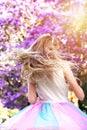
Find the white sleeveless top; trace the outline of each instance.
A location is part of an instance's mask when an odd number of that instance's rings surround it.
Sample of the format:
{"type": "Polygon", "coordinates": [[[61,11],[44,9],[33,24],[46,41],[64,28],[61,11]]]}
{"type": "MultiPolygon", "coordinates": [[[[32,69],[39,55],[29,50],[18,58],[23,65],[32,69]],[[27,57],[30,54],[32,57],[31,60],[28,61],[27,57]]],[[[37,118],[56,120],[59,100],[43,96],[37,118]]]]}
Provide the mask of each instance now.
{"type": "Polygon", "coordinates": [[[54,78],[55,76],[54,81],[52,81],[48,78],[46,77],[48,76],[44,76],[44,78],[40,80],[37,84],[36,90],[39,97],[41,101],[46,102],[64,102],[68,101],[68,87],[67,87],[63,72],[63,70],[61,69],[59,69],[58,72],[54,73],[54,78]]]}

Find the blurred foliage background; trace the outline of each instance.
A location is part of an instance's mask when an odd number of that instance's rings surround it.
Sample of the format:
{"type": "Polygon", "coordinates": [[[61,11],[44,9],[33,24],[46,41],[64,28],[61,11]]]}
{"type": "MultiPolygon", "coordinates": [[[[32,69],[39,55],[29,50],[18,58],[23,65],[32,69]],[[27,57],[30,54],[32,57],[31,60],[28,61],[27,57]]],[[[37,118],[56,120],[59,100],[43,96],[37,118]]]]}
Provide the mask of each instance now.
{"type": "MultiPolygon", "coordinates": [[[[19,110],[23,108],[28,105],[27,94],[27,86],[26,82],[21,79],[20,76],[20,71],[21,67],[20,65],[16,65],[13,61],[8,60],[9,55],[11,51],[15,48],[28,48],[36,39],[39,36],[46,33],[50,33],[53,36],[55,36],[60,39],[61,43],[60,44],[60,48],[62,52],[66,55],[67,53],[67,59],[72,61],[73,62],[77,63],[77,64],[79,68],[77,71],[77,75],[80,80],[80,84],[83,89],[86,96],[85,97],[84,101],[78,101],[79,108],[83,111],[87,113],[87,0],[39,0],[11,0],[13,1],[5,0],[6,1],[2,0],[0,2],[0,102],[4,105],[0,107],[0,115],[3,115],[4,110],[8,113],[7,111],[14,110],[19,110]]],[[[74,103],[78,102],[77,101],[77,100],[73,94],[71,92],[70,96],[70,100],[74,103]]],[[[8,114],[6,115],[9,117],[8,114]]]]}

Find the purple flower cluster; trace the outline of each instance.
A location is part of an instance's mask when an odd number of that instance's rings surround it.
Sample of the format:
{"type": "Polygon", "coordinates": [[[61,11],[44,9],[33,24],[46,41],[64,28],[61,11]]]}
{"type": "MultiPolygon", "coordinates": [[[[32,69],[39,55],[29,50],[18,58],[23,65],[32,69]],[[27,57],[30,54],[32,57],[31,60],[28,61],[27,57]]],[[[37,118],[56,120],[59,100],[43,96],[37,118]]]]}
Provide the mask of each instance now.
{"type": "Polygon", "coordinates": [[[20,71],[17,69],[16,68],[12,69],[13,70],[6,72],[8,71],[4,72],[6,71],[2,71],[2,75],[0,77],[0,90],[1,88],[0,94],[0,98],[2,98],[2,104],[3,102],[5,106],[9,108],[13,108],[11,109],[16,108],[21,109],[28,104],[28,100],[26,95],[27,91],[27,87],[26,83],[22,83],[22,80],[20,78],[20,71]]]}

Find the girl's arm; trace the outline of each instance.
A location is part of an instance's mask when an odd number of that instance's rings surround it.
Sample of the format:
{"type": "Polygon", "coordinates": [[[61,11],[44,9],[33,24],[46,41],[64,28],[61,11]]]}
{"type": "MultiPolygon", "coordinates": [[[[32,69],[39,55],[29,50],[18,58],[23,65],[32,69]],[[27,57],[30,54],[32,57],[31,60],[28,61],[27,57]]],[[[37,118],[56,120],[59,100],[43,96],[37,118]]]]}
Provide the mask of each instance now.
{"type": "Polygon", "coordinates": [[[70,86],[72,90],[75,94],[76,96],[79,100],[83,100],[84,98],[84,93],[82,89],[78,84],[75,77],[74,76],[72,71],[69,67],[68,69],[64,69],[64,74],[66,79],[70,86]]]}
{"type": "Polygon", "coordinates": [[[29,103],[34,104],[35,103],[37,99],[36,88],[36,84],[30,83],[28,81],[28,99],[29,103]]]}

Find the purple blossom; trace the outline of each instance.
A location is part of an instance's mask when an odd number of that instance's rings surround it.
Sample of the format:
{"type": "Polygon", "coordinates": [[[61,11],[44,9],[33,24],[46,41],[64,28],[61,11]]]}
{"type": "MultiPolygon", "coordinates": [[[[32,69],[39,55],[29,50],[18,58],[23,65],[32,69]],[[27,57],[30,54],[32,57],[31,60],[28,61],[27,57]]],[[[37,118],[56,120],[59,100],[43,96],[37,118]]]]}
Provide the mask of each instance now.
{"type": "Polygon", "coordinates": [[[5,80],[0,78],[0,88],[1,88],[5,85],[6,81],[5,80]]]}

